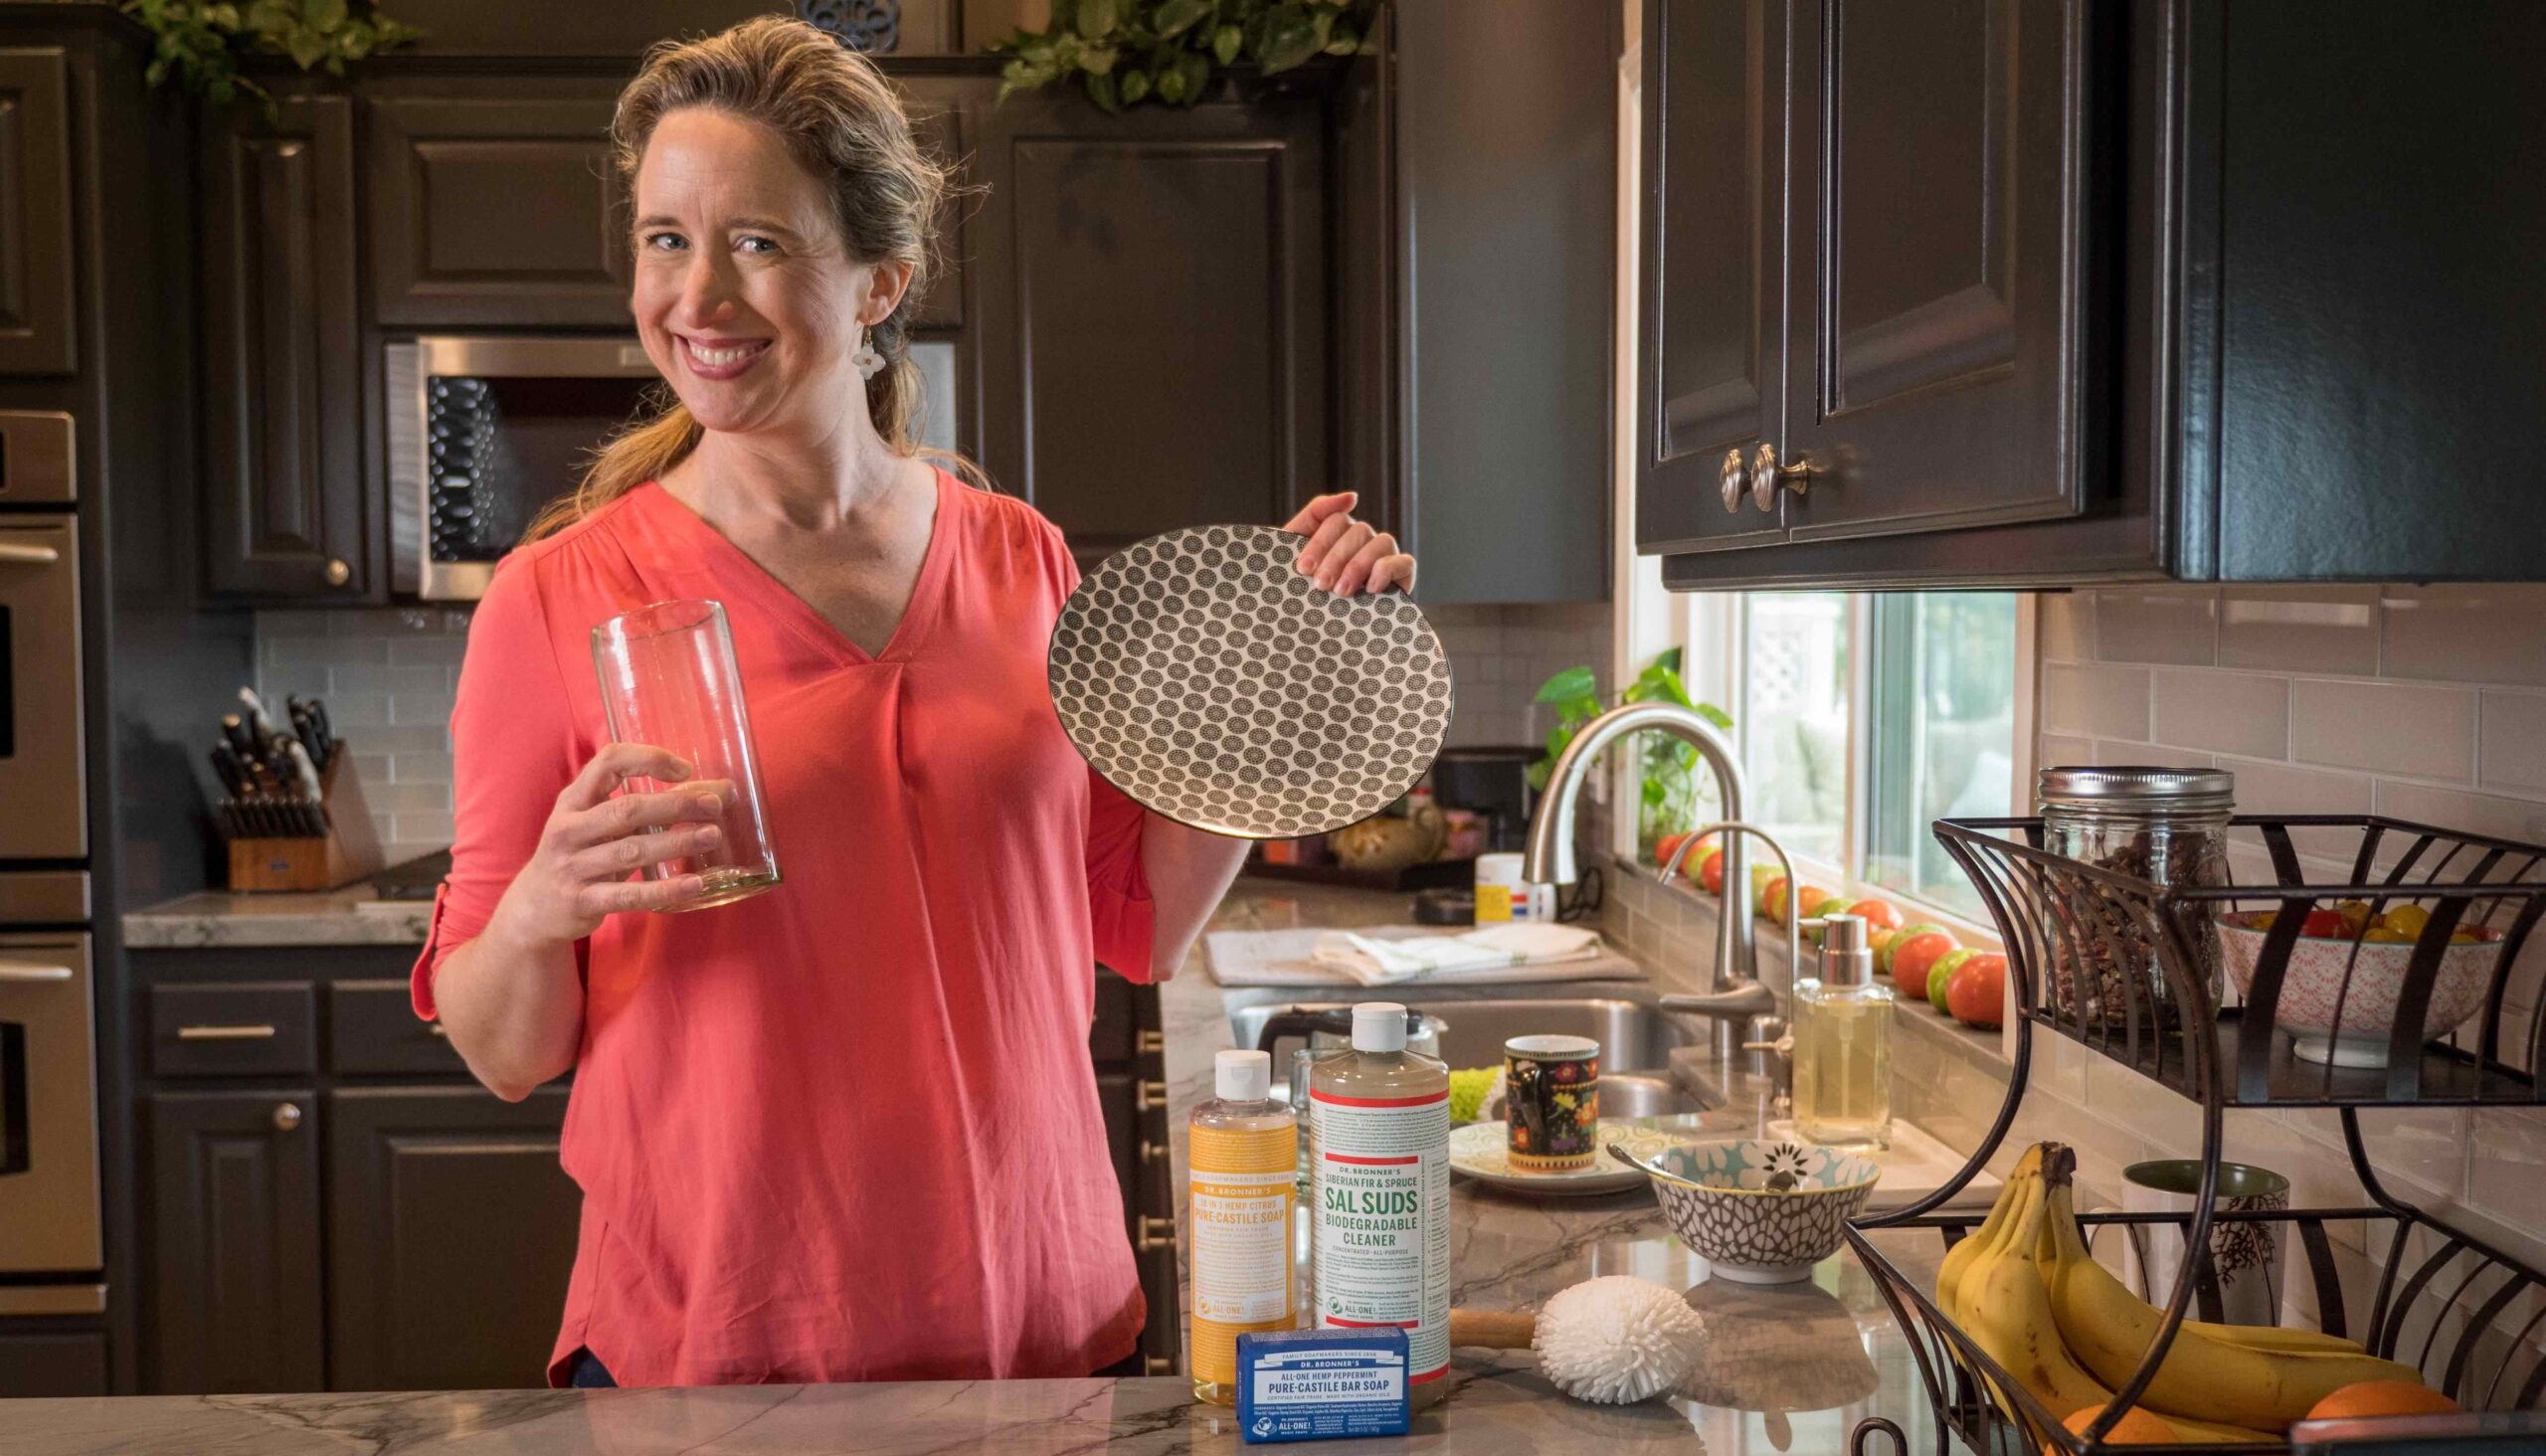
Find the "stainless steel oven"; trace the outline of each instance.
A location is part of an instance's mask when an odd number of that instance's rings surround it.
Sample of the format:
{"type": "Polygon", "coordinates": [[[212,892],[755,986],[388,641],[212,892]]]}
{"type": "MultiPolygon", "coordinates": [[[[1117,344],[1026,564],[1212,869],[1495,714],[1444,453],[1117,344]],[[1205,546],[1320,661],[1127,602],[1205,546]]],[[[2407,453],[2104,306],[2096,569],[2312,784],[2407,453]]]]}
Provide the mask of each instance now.
{"type": "Polygon", "coordinates": [[[432,600],[474,600],[482,594],[496,561],[512,547],[539,509],[577,484],[594,449],[646,407],[646,392],[660,380],[636,340],[625,337],[425,337],[388,344],[384,371],[393,590],[432,600]]]}
{"type": "Polygon", "coordinates": [[[103,1264],[97,1158],[96,1097],[90,939],[84,932],[0,932],[0,1275],[91,1275],[73,1283],[0,1281],[0,1314],[91,1313],[103,1307],[103,1289],[94,1276],[103,1264]]]}
{"type": "Polygon", "coordinates": [[[70,416],[45,412],[0,412],[0,860],[78,858],[88,853],[78,523],[71,510],[75,492],[70,416]]]}

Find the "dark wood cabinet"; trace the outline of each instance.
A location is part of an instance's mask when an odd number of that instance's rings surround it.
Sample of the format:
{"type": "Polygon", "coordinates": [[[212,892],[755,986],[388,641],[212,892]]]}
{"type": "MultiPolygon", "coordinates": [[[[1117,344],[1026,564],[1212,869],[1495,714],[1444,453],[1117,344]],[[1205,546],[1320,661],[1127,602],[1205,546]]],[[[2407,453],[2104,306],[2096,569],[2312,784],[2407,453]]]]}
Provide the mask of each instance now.
{"type": "Polygon", "coordinates": [[[1647,1],[1637,539],[1673,587],[2048,587],[2115,581],[2532,580],[2546,571],[2527,543],[2546,530],[2546,501],[2513,466],[2546,449],[2546,354],[2506,346],[2546,291],[2526,258],[2542,219],[2535,190],[2503,185],[2546,140],[2546,112],[2525,104],[2522,59],[2546,47],[2546,10],[2180,0],[2124,7],[2009,0],[1647,1]],[[1687,426],[1744,398],[1736,339],[1729,317],[1697,332],[1708,366],[1692,365],[1686,311],[1725,310],[1733,227],[1705,206],[1731,196],[1730,138],[1785,155],[1768,206],[1783,198],[1782,302],[1747,337],[1774,362],[1783,393],[1753,442],[1687,426]],[[1746,488],[1760,485],[1759,447],[1778,455],[1769,503],[1707,508],[1729,450],[1746,488]],[[1714,156],[1713,193],[1677,199],[1714,156]],[[1787,60],[1732,67],[1782,37],[1787,60]]]}
{"type": "Polygon", "coordinates": [[[0,47],[0,375],[61,375],[77,370],[73,221],[69,143],[69,93],[66,53],[56,46],[0,47]]]}
{"type": "Polygon", "coordinates": [[[342,1087],[328,1095],[327,1189],[329,1252],[327,1329],[333,1389],[463,1389],[541,1386],[576,1248],[581,1193],[559,1165],[559,1137],[568,1097],[564,1088],[543,1088],[521,1103],[507,1103],[473,1087],[342,1087]]]}
{"type": "Polygon", "coordinates": [[[33,1331],[22,1333],[0,1330],[0,1399],[104,1395],[111,1393],[106,1333],[102,1331],[56,1333],[33,1331]]]}
{"type": "Polygon", "coordinates": [[[362,470],[352,99],[337,92],[278,92],[273,120],[251,105],[207,123],[202,188],[207,586],[215,592],[259,599],[340,601],[359,598],[370,586],[370,501],[362,470]]]}
{"type": "Polygon", "coordinates": [[[984,388],[982,461],[1000,486],[1027,498],[1063,529],[1084,561],[1161,530],[1215,521],[1279,522],[1331,484],[1324,106],[1317,96],[1211,99],[1189,109],[1149,107],[1110,116],[1073,95],[1023,94],[986,112],[970,180],[984,189],[969,237],[981,275],[997,284],[967,289],[965,306],[978,312],[984,388]]]}
{"type": "Polygon", "coordinates": [[[365,103],[369,163],[367,219],[374,322],[388,327],[630,327],[629,221],[607,137],[619,85],[614,81],[519,78],[480,92],[368,94],[365,103]]]}
{"type": "Polygon", "coordinates": [[[147,1380],[153,1390],[187,1393],[321,1389],[326,1385],[321,1278],[319,1112],[315,1096],[307,1089],[154,1093],[148,1100],[150,1217],[153,1247],[147,1380]]]}

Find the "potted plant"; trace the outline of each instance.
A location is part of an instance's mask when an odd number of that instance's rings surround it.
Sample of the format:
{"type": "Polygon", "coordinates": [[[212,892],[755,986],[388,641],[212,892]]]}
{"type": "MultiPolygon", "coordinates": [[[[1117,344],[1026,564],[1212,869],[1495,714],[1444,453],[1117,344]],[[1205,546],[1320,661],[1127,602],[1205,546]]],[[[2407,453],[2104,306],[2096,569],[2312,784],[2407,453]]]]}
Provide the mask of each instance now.
{"type": "MultiPolygon", "coordinates": [[[[1715,799],[1711,780],[1702,784],[1697,773],[1701,761],[1694,746],[1664,734],[1644,734],[1639,746],[1643,771],[1637,813],[1639,857],[1650,860],[1661,839],[1697,823],[1701,805],[1715,799]]],[[[1544,790],[1554,763],[1583,725],[1606,710],[1590,666],[1578,665],[1553,674],[1537,691],[1533,702],[1553,707],[1558,719],[1546,739],[1546,756],[1529,770],[1533,789],[1544,790]]],[[[1730,729],[1733,719],[1718,707],[1693,701],[1681,677],[1682,648],[1674,646],[1656,655],[1634,680],[1616,693],[1616,704],[1666,700],[1694,710],[1720,729],[1730,729]]]]}
{"type": "Polygon", "coordinates": [[[1049,23],[1042,31],[1018,30],[991,47],[1011,57],[1003,69],[1000,96],[1072,78],[1089,98],[1109,112],[1146,101],[1188,106],[1201,99],[1214,74],[1246,60],[1267,76],[1306,64],[1319,55],[1350,56],[1370,48],[1379,0],[1051,0],[1049,23]]]}

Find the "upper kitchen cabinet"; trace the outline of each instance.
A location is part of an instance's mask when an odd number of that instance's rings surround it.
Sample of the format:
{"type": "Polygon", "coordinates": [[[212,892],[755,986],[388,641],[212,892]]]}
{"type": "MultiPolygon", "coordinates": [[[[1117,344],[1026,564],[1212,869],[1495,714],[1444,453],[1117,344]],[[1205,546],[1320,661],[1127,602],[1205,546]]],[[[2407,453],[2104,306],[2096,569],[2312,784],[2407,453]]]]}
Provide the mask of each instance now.
{"type": "Polygon", "coordinates": [[[207,585],[216,592],[266,599],[353,600],[368,587],[367,496],[361,488],[360,315],[357,294],[353,100],[340,92],[282,91],[271,118],[254,106],[240,106],[204,129],[202,210],[207,585]]]}
{"type": "Polygon", "coordinates": [[[2546,312],[2546,286],[2527,257],[2546,210],[2532,189],[2505,186],[2546,143],[2546,112],[2525,103],[2524,59],[2546,49],[2546,11],[2535,7],[2394,7],[2365,1],[2186,0],[2122,7],[2009,0],[1647,0],[1643,36],[1638,542],[1676,588],[2048,586],[2130,580],[2538,579],[2546,502],[2517,464],[2546,451],[2546,365],[2517,325],[2546,312]],[[1731,297],[1760,291],[1741,259],[1774,257],[1779,307],[1735,322],[1731,297]],[[1737,230],[1739,166],[1755,155],[1766,204],[1737,230]],[[1769,375],[1780,384],[1746,442],[1728,421],[1769,375]],[[1715,196],[1687,197],[1691,176],[1712,177],[1715,196]]]}
{"type": "Polygon", "coordinates": [[[73,313],[73,210],[70,186],[69,99],[65,52],[57,47],[0,47],[0,376],[71,374],[79,364],[73,313]]]}
{"type": "Polygon", "coordinates": [[[1110,114],[1058,87],[985,110],[968,180],[982,190],[968,235],[968,274],[998,283],[966,288],[982,355],[982,460],[996,482],[1025,497],[1062,528],[1085,561],[1162,530],[1210,522],[1281,521],[1333,482],[1330,435],[1325,108],[1319,95],[1220,96],[1188,108],[1150,106],[1110,114]]]}
{"type": "Polygon", "coordinates": [[[366,91],[368,231],[374,321],[385,327],[580,327],[630,329],[628,221],[607,138],[619,85],[614,79],[520,77],[483,81],[384,82],[366,91]]]}
{"type": "Polygon", "coordinates": [[[1424,556],[1422,598],[1439,604],[1591,601],[1606,599],[1616,293],[1618,7],[1524,0],[1395,0],[1392,15],[1394,160],[1402,325],[1404,484],[1415,548],[1424,556]]]}

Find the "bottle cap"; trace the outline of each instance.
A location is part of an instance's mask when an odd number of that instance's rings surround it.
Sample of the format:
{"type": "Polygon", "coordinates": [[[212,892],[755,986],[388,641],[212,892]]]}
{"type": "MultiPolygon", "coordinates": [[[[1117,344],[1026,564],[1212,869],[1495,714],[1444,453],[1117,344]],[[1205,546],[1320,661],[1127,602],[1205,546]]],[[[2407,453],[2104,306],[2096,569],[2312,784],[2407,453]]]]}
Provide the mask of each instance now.
{"type": "Polygon", "coordinates": [[[1356,1003],[1353,1009],[1352,1045],[1354,1050],[1364,1052],[1400,1052],[1406,1047],[1406,1009],[1401,1003],[1381,1001],[1356,1003]]]}
{"type": "Polygon", "coordinates": [[[1849,987],[1871,985],[1874,979],[1873,956],[1867,945],[1866,919],[1853,915],[1835,915],[1824,917],[1819,979],[1827,987],[1849,987]]]}
{"type": "Polygon", "coordinates": [[[1271,1082],[1270,1053],[1258,1050],[1221,1050],[1215,1054],[1215,1093],[1220,1100],[1236,1102],[1261,1102],[1269,1099],[1271,1082]]]}

